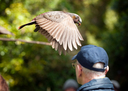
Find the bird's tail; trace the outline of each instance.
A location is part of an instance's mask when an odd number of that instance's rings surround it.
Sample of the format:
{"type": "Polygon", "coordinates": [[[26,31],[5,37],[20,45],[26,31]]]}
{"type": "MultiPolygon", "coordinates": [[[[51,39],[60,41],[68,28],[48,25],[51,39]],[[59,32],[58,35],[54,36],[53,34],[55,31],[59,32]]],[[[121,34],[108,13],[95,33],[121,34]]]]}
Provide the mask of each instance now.
{"type": "Polygon", "coordinates": [[[29,25],[36,24],[36,21],[32,21],[28,23],[20,26],[18,29],[20,29],[24,27],[25,26],[29,25]]]}

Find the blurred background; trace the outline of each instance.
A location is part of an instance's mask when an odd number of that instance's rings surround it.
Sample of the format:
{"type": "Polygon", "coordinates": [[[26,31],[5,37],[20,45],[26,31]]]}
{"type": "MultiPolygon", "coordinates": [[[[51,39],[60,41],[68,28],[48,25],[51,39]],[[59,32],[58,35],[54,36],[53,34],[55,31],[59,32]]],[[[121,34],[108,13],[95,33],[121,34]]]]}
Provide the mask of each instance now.
{"type": "MultiPolygon", "coordinates": [[[[52,11],[59,10],[69,12],[76,13],[81,16],[82,20],[83,20],[82,25],[78,27],[84,39],[84,43],[83,41],[81,45],[92,44],[103,47],[107,52],[109,56],[109,63],[110,69],[107,75],[109,78],[118,81],[120,85],[120,91],[128,91],[128,86],[127,88],[128,80],[128,40],[128,0],[0,0],[0,25],[8,30],[14,34],[14,36],[10,35],[0,35],[1,38],[21,39],[31,41],[39,41],[48,42],[46,38],[39,33],[33,31],[35,27],[34,25],[25,27],[21,30],[18,30],[18,27],[23,24],[31,21],[35,17],[40,14],[48,11],[52,11]]],[[[75,75],[75,71],[71,65],[71,58],[80,50],[76,50],[65,55],[59,56],[58,52],[57,52],[49,46],[43,45],[23,43],[24,42],[14,42],[0,41],[0,73],[5,79],[9,85],[10,91],[62,91],[63,85],[66,80],[70,78],[76,79],[75,75]]]]}

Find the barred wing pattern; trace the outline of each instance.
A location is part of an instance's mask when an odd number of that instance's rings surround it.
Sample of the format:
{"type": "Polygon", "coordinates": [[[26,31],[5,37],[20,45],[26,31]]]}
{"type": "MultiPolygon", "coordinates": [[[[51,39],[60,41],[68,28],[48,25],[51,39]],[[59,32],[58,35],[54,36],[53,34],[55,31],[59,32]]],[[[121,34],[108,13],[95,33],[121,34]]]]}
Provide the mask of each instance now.
{"type": "Polygon", "coordinates": [[[46,36],[46,37],[52,44],[52,48],[54,48],[54,49],[59,51],[59,54],[61,54],[61,52],[65,52],[64,53],[68,50],[73,51],[73,46],[76,50],[77,49],[77,45],[81,46],[81,44],[80,40],[84,40],[83,39],[79,31],[72,18],[68,14],[61,11],[50,11],[52,12],[48,12],[40,15],[36,17],[33,21],[35,20],[37,25],[41,26],[40,27],[39,32],[45,36],[46,36]]]}

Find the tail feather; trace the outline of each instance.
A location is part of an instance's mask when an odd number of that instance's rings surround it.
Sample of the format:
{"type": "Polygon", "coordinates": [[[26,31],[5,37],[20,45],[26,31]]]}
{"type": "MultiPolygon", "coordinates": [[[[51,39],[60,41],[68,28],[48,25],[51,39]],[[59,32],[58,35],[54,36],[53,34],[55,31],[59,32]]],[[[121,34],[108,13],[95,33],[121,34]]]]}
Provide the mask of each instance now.
{"type": "Polygon", "coordinates": [[[17,29],[19,29],[23,28],[25,26],[29,25],[36,24],[36,21],[32,21],[32,22],[22,25],[17,29]]]}

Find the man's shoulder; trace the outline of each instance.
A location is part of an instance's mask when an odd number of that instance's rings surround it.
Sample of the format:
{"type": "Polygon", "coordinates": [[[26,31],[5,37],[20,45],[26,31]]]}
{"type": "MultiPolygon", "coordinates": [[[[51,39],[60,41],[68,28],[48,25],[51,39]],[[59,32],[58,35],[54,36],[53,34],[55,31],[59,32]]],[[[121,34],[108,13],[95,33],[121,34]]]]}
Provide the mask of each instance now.
{"type": "Polygon", "coordinates": [[[87,83],[81,86],[77,91],[114,91],[114,89],[113,85],[109,79],[110,78],[104,77],[106,78],[94,79],[87,83]]]}

